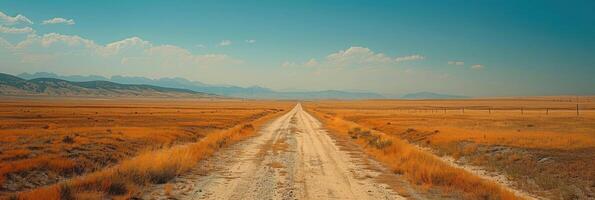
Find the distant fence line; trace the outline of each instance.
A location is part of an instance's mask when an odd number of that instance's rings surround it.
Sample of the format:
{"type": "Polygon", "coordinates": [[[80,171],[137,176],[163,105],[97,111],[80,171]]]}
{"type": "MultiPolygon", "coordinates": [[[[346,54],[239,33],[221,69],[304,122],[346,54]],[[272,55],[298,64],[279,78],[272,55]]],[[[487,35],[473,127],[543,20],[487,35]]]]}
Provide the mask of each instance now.
{"type": "Polygon", "coordinates": [[[395,108],[391,110],[410,111],[417,111],[437,113],[441,112],[445,113],[449,111],[460,111],[461,113],[465,113],[465,111],[485,111],[490,114],[494,111],[517,111],[521,114],[525,114],[526,111],[530,111],[533,112],[538,111],[542,111],[549,116],[550,112],[559,111],[574,111],[578,117],[581,113],[581,111],[594,111],[595,107],[581,106],[579,103],[574,106],[560,107],[550,107],[520,106],[516,107],[512,106],[474,106],[413,106],[409,107],[407,106],[395,108]]]}

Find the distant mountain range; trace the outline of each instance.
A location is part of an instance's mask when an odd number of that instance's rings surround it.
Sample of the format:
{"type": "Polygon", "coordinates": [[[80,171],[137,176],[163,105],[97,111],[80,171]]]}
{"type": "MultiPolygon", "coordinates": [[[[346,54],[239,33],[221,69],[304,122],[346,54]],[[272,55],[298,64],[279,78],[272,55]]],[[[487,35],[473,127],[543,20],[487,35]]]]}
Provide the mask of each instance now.
{"type": "Polygon", "coordinates": [[[34,74],[24,73],[17,76],[24,79],[52,78],[75,82],[90,81],[108,81],[121,84],[150,85],[169,88],[176,88],[231,97],[261,99],[377,99],[386,97],[379,94],[370,92],[358,92],[333,90],[315,91],[275,91],[271,89],[257,86],[247,87],[243,87],[223,85],[215,85],[207,84],[197,81],[192,81],[182,78],[167,78],[153,79],[142,77],[113,76],[109,78],[94,75],[88,76],[61,76],[53,73],[39,72],[34,74]]]}
{"type": "Polygon", "coordinates": [[[402,99],[457,99],[468,98],[470,97],[456,95],[442,94],[435,93],[429,92],[419,92],[415,93],[412,93],[404,95],[401,96],[402,99]]]}
{"type": "MultiPolygon", "coordinates": [[[[51,95],[88,96],[152,96],[175,97],[209,97],[220,96],[257,99],[379,99],[388,98],[380,94],[371,92],[330,90],[318,91],[301,91],[297,90],[283,91],[277,91],[259,86],[243,87],[227,85],[216,85],[208,84],[197,81],[192,81],[182,78],[167,78],[153,79],[141,77],[113,76],[109,78],[95,75],[83,76],[76,75],[70,76],[65,76],[44,72],[31,73],[23,73],[16,76],[0,73],[0,95],[51,95]]],[[[469,98],[464,96],[434,93],[430,92],[419,92],[402,95],[401,99],[452,99],[469,98]]]]}
{"type": "Polygon", "coordinates": [[[58,96],[81,97],[178,97],[201,98],[220,98],[220,96],[184,89],[171,88],[139,84],[121,84],[103,80],[85,81],[76,82],[53,78],[34,78],[29,80],[8,74],[0,73],[0,95],[29,96],[58,96]]]}

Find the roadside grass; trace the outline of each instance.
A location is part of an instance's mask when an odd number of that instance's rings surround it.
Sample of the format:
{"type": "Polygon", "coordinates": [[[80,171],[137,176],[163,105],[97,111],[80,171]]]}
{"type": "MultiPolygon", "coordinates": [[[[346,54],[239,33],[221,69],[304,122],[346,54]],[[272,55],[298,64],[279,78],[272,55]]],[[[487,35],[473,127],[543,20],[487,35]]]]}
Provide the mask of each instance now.
{"type": "Polygon", "coordinates": [[[564,100],[565,97],[542,97],[527,99],[520,98],[500,99],[434,100],[379,100],[357,101],[324,101],[310,102],[305,105],[323,113],[355,123],[360,126],[396,137],[415,145],[430,149],[432,153],[442,157],[452,157],[454,162],[475,168],[476,166],[490,174],[496,174],[500,179],[504,176],[508,185],[542,198],[555,199],[588,199],[595,195],[592,188],[595,177],[593,162],[595,155],[595,97],[581,97],[579,102],[581,110],[578,116],[575,110],[577,102],[564,100]]]}
{"type": "Polygon", "coordinates": [[[565,150],[570,150],[593,147],[595,146],[595,138],[592,133],[595,129],[595,112],[590,111],[579,118],[562,114],[552,114],[548,116],[526,113],[524,115],[508,113],[494,113],[490,114],[476,111],[468,111],[464,114],[456,113],[437,113],[428,112],[418,113],[405,111],[387,110],[347,109],[324,108],[320,109],[328,113],[334,113],[340,117],[384,132],[398,134],[405,133],[410,129],[414,129],[419,132],[434,132],[425,138],[408,138],[412,139],[426,139],[436,143],[447,143],[455,141],[467,141],[487,145],[502,145],[525,148],[541,148],[565,150]]]}
{"type": "Polygon", "coordinates": [[[0,200],[15,193],[58,183],[64,180],[98,171],[117,165],[123,161],[150,151],[156,151],[199,141],[208,135],[259,119],[265,116],[280,112],[291,107],[294,103],[281,101],[249,101],[227,100],[209,101],[176,99],[169,101],[157,99],[107,99],[103,100],[87,99],[21,99],[17,100],[1,99],[0,104],[0,165],[0,200]]]}
{"type": "Polygon", "coordinates": [[[244,123],[228,129],[209,134],[198,142],[182,145],[160,150],[143,153],[112,167],[65,181],[61,183],[28,191],[18,193],[15,198],[25,200],[42,198],[47,200],[76,199],[85,198],[90,196],[94,197],[120,199],[128,199],[136,196],[141,192],[143,187],[152,184],[161,184],[166,183],[172,179],[196,166],[198,162],[210,156],[218,150],[255,134],[258,128],[272,118],[278,116],[285,112],[278,112],[261,118],[250,123],[244,123]]]}
{"type": "Polygon", "coordinates": [[[5,174],[24,171],[28,170],[39,169],[45,169],[60,173],[69,173],[76,169],[77,165],[75,162],[69,159],[57,157],[43,155],[32,159],[24,160],[13,162],[0,166],[0,184],[5,180],[5,174]]]}
{"type": "Polygon", "coordinates": [[[435,156],[430,153],[421,150],[395,136],[383,134],[383,133],[371,130],[365,130],[360,126],[352,122],[324,113],[310,109],[308,111],[318,117],[332,133],[342,137],[348,137],[355,140],[360,146],[364,147],[365,151],[376,159],[390,167],[395,173],[402,174],[412,183],[425,187],[437,187],[442,189],[446,192],[453,191],[457,191],[462,192],[464,199],[522,199],[513,193],[490,181],[482,179],[462,169],[455,168],[445,163],[435,156]]]}
{"type": "Polygon", "coordinates": [[[414,129],[420,132],[436,132],[424,138],[405,138],[410,141],[420,139],[429,140],[433,143],[447,143],[465,141],[486,145],[504,145],[513,147],[570,150],[595,147],[595,138],[593,134],[595,130],[595,96],[586,96],[579,98],[559,96],[557,97],[541,97],[486,99],[438,100],[380,100],[358,101],[321,101],[310,103],[316,108],[327,113],[336,115],[364,126],[390,134],[400,134],[405,132],[409,129],[414,129]],[[579,116],[575,110],[577,103],[581,110],[579,116]]]}
{"type": "Polygon", "coordinates": [[[568,150],[586,148],[595,146],[595,137],[585,133],[565,133],[541,131],[523,131],[520,133],[517,131],[509,132],[511,131],[492,132],[483,134],[466,130],[462,130],[458,128],[438,127],[437,129],[442,132],[439,134],[433,135],[429,138],[431,142],[445,144],[460,141],[470,141],[477,144],[488,145],[503,145],[515,147],[530,148],[538,148],[555,149],[568,150]]]}
{"type": "MultiPolygon", "coordinates": [[[[409,131],[415,131],[421,133],[431,133],[422,138],[407,138],[410,139],[421,139],[426,140],[434,144],[445,144],[454,142],[465,141],[483,145],[504,145],[513,147],[528,148],[537,148],[567,150],[595,147],[595,138],[592,134],[579,130],[556,131],[534,128],[545,122],[535,122],[538,120],[527,117],[523,119],[522,125],[508,125],[505,127],[490,127],[510,121],[516,121],[513,117],[498,116],[498,118],[482,119],[483,116],[448,116],[432,115],[396,114],[388,116],[384,113],[377,112],[373,114],[361,115],[357,113],[349,111],[350,112],[342,112],[337,115],[375,129],[390,133],[400,134],[409,131]],[[422,123],[422,122],[432,121],[432,123],[422,123]]],[[[550,122],[564,124],[564,121],[551,120],[550,122]]],[[[574,129],[570,127],[567,129],[574,129]]]]}

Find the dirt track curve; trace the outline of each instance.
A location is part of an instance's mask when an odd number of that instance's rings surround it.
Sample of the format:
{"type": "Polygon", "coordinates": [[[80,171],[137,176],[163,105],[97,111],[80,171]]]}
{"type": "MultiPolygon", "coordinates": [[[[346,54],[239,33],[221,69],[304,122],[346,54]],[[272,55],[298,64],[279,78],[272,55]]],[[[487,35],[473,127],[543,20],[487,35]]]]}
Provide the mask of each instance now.
{"type": "Polygon", "coordinates": [[[321,127],[321,123],[302,109],[299,104],[289,112],[265,126],[258,135],[217,153],[213,158],[201,163],[196,169],[184,176],[176,178],[171,184],[155,186],[146,194],[144,199],[405,199],[392,191],[387,185],[379,183],[376,179],[386,169],[375,169],[368,164],[363,166],[361,158],[352,156],[347,152],[340,149],[321,127]]]}

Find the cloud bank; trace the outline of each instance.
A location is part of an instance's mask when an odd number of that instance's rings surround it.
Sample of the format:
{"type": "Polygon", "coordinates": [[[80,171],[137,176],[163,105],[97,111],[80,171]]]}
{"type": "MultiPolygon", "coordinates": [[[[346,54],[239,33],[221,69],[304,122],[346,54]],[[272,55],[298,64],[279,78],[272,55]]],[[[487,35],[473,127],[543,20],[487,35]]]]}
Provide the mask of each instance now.
{"type": "Polygon", "coordinates": [[[0,11],[0,24],[8,25],[12,25],[19,24],[30,25],[34,23],[31,20],[24,16],[19,14],[14,17],[9,16],[0,11]]]}
{"type": "Polygon", "coordinates": [[[8,27],[0,25],[0,33],[17,34],[25,34],[32,33],[35,31],[30,27],[17,28],[13,27],[8,27]]]}
{"type": "Polygon", "coordinates": [[[309,67],[314,67],[318,66],[323,67],[333,67],[337,68],[354,67],[366,67],[391,66],[405,62],[425,60],[424,56],[418,54],[414,54],[405,56],[395,57],[388,56],[382,53],[377,53],[365,47],[353,46],[346,49],[327,55],[323,60],[319,61],[313,58],[305,62],[299,63],[291,62],[287,61],[281,64],[284,67],[300,66],[309,67]]]}
{"type": "Polygon", "coordinates": [[[206,68],[239,64],[243,62],[224,54],[195,54],[186,49],[173,45],[158,45],[137,37],[132,37],[113,42],[105,45],[98,44],[92,40],[75,35],[66,35],[55,33],[40,35],[31,34],[25,39],[13,45],[4,39],[0,37],[0,50],[11,54],[10,58],[12,63],[21,63],[24,67],[20,70],[30,67],[31,71],[56,71],[48,68],[53,67],[60,69],[69,68],[63,71],[81,71],[94,70],[100,72],[127,72],[144,71],[155,74],[164,73],[169,76],[186,72],[196,72],[206,68]],[[44,70],[36,69],[43,66],[44,70]]]}
{"type": "Polygon", "coordinates": [[[41,23],[45,25],[52,24],[59,24],[74,25],[75,23],[76,22],[72,19],[68,19],[57,17],[58,18],[54,18],[46,20],[45,20],[41,23]]]}

